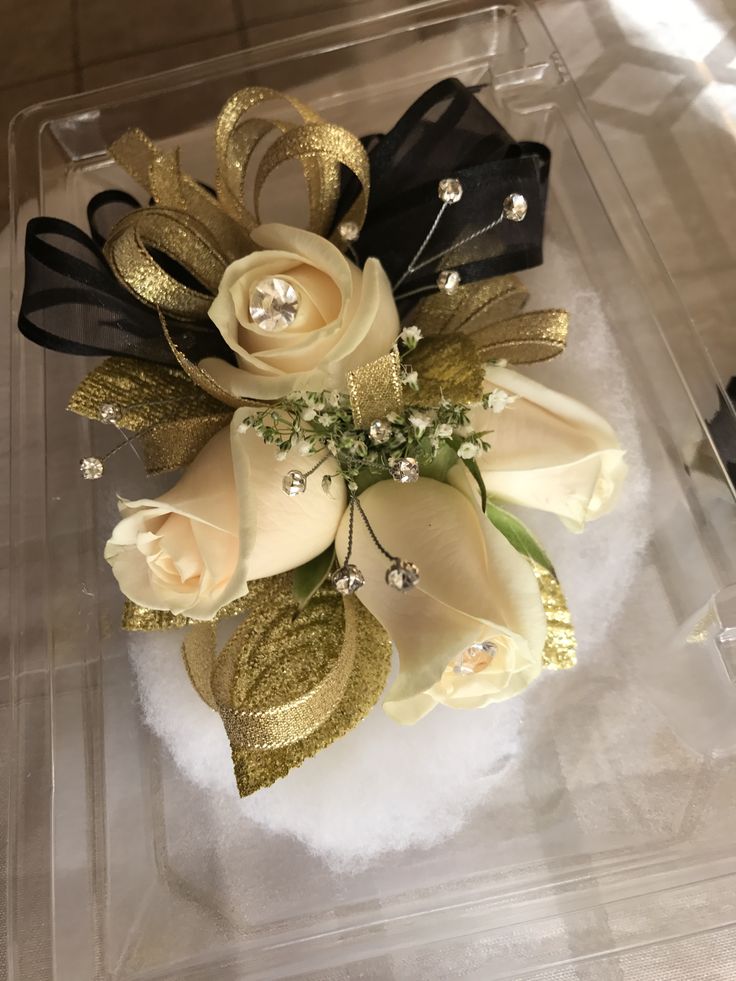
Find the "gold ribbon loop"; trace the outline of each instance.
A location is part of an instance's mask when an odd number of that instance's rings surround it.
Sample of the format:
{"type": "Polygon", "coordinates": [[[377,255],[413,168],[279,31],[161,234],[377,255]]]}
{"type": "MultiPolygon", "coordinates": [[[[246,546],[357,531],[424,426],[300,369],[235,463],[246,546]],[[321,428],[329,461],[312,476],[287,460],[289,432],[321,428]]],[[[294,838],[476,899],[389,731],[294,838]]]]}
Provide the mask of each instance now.
{"type": "Polygon", "coordinates": [[[190,215],[181,211],[156,207],[132,212],[115,225],[104,247],[104,253],[116,277],[139,299],[149,306],[157,307],[182,320],[200,320],[206,315],[228,262],[207,228],[190,215]],[[174,260],[191,274],[208,292],[185,286],[166,271],[151,254],[150,248],[158,250],[174,260]]]}
{"type": "MultiPolygon", "coordinates": [[[[341,186],[340,169],[344,165],[357,177],[361,191],[345,218],[362,226],[367,209],[370,175],[368,156],[360,140],[346,129],[327,122],[305,103],[266,87],[249,87],[234,94],[225,105],[216,122],[217,198],[181,169],[178,152],[162,152],[139,128],[128,131],[109,147],[114,158],[153,198],[157,207],[132,212],[115,225],[104,251],[118,280],[142,301],[180,319],[199,320],[205,317],[226,266],[254,249],[249,232],[262,221],[260,202],[266,181],[279,166],[293,160],[301,165],[307,185],[310,230],[325,236],[333,224],[341,186]],[[299,116],[301,124],[275,119],[258,118],[247,115],[256,106],[271,99],[286,102],[299,116]],[[193,275],[203,290],[181,284],[157,263],[150,253],[151,248],[162,251],[193,275]],[[252,181],[253,207],[245,205],[246,181],[252,181]],[[271,135],[276,137],[261,153],[262,145],[271,135]]],[[[336,245],[344,245],[336,233],[336,245]]]]}
{"type": "Polygon", "coordinates": [[[370,170],[367,154],[360,140],[347,130],[325,121],[321,116],[300,100],[266,87],[249,87],[234,94],[224,107],[218,118],[215,138],[218,161],[217,192],[224,208],[249,230],[262,221],[260,201],[265,183],[274,170],[288,160],[298,161],[304,172],[309,197],[310,231],[325,235],[333,221],[340,190],[340,164],[346,167],[358,178],[361,192],[346,218],[362,226],[367,208],[370,178],[370,170]],[[286,102],[301,117],[302,125],[281,120],[247,116],[253,108],[267,101],[286,102]],[[250,210],[245,204],[246,179],[260,144],[275,131],[280,134],[265,151],[256,169],[253,192],[254,203],[250,210]]]}
{"type": "Polygon", "coordinates": [[[176,344],[170,333],[163,311],[159,309],[159,316],[165,338],[178,364],[188,377],[196,386],[216,400],[233,408],[238,408],[244,406],[263,405],[268,403],[243,398],[233,395],[225,389],[204,369],[190,360],[176,344]]]}
{"type": "Polygon", "coordinates": [[[398,351],[394,348],[390,353],[379,358],[348,373],[347,382],[353,416],[357,428],[368,428],[373,421],[385,417],[389,412],[400,411],[404,404],[401,377],[401,365],[398,351]]]}

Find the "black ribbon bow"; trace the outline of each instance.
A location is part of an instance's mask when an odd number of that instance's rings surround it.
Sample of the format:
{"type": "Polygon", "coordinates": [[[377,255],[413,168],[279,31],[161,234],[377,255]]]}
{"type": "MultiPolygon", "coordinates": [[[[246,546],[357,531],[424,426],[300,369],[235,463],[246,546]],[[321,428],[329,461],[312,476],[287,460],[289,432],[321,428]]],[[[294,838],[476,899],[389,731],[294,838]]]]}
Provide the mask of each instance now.
{"type": "MultiPolygon", "coordinates": [[[[397,302],[402,313],[435,288],[439,271],[453,269],[460,273],[462,284],[541,265],[544,218],[551,156],[548,148],[538,143],[516,142],[470,90],[456,79],[447,79],[429,89],[417,99],[388,134],[367,141],[371,171],[371,189],[366,220],[354,247],[362,263],[370,256],[378,257],[396,289],[397,302]],[[445,210],[413,273],[405,274],[411,261],[423,243],[439,212],[438,183],[445,178],[459,179],[463,197],[445,210]],[[524,196],[528,209],[523,221],[502,220],[489,229],[502,212],[504,200],[513,192],[524,196]]],[[[358,193],[357,183],[350,181],[341,196],[337,214],[344,215],[358,193]]]]}

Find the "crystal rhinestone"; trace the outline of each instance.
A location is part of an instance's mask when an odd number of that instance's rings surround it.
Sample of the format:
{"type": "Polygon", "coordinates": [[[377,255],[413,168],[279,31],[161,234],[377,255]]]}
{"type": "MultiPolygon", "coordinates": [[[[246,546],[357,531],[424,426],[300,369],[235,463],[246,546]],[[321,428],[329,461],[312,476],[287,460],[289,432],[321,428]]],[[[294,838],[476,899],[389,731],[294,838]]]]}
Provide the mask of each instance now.
{"type": "Polygon", "coordinates": [[[363,575],[357,567],[351,564],[346,564],[331,574],[331,582],[336,591],[342,595],[350,595],[354,593],[364,585],[365,580],[363,575]]]}
{"type": "Polygon", "coordinates": [[[419,477],[419,467],[416,459],[409,457],[395,460],[389,462],[389,471],[391,476],[394,480],[403,484],[414,483],[419,477]]]}
{"type": "Polygon", "coordinates": [[[385,444],[391,437],[393,431],[389,422],[385,419],[380,418],[375,420],[370,424],[369,431],[369,436],[372,443],[378,445],[385,444]]]}
{"type": "Polygon", "coordinates": [[[453,204],[459,202],[463,193],[462,183],[457,178],[446,178],[441,180],[438,185],[438,195],[441,201],[448,204],[453,204]]]}
{"type": "Polygon", "coordinates": [[[497,645],[491,641],[483,641],[471,645],[457,656],[452,670],[456,674],[467,675],[477,673],[485,669],[490,663],[493,657],[497,652],[497,645]]]}
{"type": "Polygon", "coordinates": [[[436,281],[437,287],[441,290],[449,294],[453,294],[458,288],[461,282],[461,277],[459,272],[455,270],[444,270],[439,273],[436,281]]]}
{"type": "Polygon", "coordinates": [[[268,277],[258,282],[251,291],[249,302],[250,319],[262,330],[269,333],[281,332],[292,325],[298,313],[299,299],[297,291],[287,280],[276,277],[268,277]]]}
{"type": "Polygon", "coordinates": [[[418,583],[420,578],[418,568],[414,563],[401,560],[401,559],[393,560],[386,573],[386,581],[388,585],[400,591],[405,591],[411,589],[418,583]]]}
{"type": "Polygon", "coordinates": [[[349,243],[355,242],[358,238],[360,233],[360,229],[357,223],[352,221],[344,221],[339,224],[338,229],[339,234],[342,240],[349,243]]]}
{"type": "Polygon", "coordinates": [[[526,199],[522,194],[514,192],[510,194],[504,199],[502,207],[504,217],[508,220],[518,222],[523,221],[526,216],[528,208],[526,199]]]}
{"type": "Polygon", "coordinates": [[[282,487],[283,491],[287,496],[294,497],[305,492],[307,484],[305,474],[298,470],[290,470],[284,477],[282,481],[282,487]]]}
{"type": "Polygon", "coordinates": [[[111,403],[105,403],[100,406],[99,415],[100,421],[105,424],[116,424],[122,416],[122,413],[119,406],[111,403]]]}
{"type": "Polygon", "coordinates": [[[79,468],[84,479],[89,480],[95,480],[102,477],[104,470],[103,462],[98,457],[86,457],[81,460],[79,468]]]}

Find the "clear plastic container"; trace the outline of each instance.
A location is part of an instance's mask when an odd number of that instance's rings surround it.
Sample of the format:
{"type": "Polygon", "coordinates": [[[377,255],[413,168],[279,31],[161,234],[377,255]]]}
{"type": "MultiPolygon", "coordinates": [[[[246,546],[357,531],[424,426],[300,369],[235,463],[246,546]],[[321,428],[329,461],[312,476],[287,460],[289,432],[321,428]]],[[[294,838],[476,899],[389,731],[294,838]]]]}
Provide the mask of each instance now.
{"type": "MultiPolygon", "coordinates": [[[[338,876],[294,842],[255,831],[245,853],[223,857],[208,839],[205,805],[140,721],[123,636],[117,627],[120,597],[101,559],[99,542],[113,515],[109,499],[78,476],[78,460],[90,451],[91,426],[62,410],[70,391],[88,367],[82,360],[46,353],[15,336],[12,357],[12,500],[10,885],[8,910],[10,977],[43,981],[275,978],[521,978],[554,966],[614,958],[616,949],[644,947],[723,927],[736,919],[734,747],[719,724],[736,704],[736,689],[712,630],[688,646],[683,625],[736,578],[736,517],[730,490],[703,423],[720,403],[718,381],[541,20],[530,4],[448,0],[388,13],[370,12],[361,20],[140,81],[35,107],[16,117],[10,142],[14,243],[11,316],[16,319],[22,285],[23,229],[28,218],[45,212],[83,224],[86,202],[97,189],[124,184],[105,149],[128,126],[139,125],[158,143],[183,146],[187,168],[205,179],[211,166],[211,124],[224,100],[237,88],[254,83],[294,91],[332,119],[362,133],[384,130],[420,91],[449,74],[483,88],[480,95],[516,137],[544,141],[554,152],[548,227],[564,237],[615,326],[630,372],[655,501],[642,579],[607,638],[611,657],[628,656],[644,715],[660,712],[661,755],[649,748],[638,767],[640,730],[634,721],[624,751],[607,743],[607,713],[580,710],[580,738],[595,764],[585,779],[529,762],[525,800],[489,799],[462,831],[440,848],[400,853],[356,875],[338,876]],[[513,833],[489,834],[499,820],[513,833]],[[699,466],[692,467],[692,445],[699,443],[699,466]]],[[[129,463],[119,454],[109,485],[115,487],[129,463]]],[[[729,602],[717,606],[728,621],[729,602]]]]}

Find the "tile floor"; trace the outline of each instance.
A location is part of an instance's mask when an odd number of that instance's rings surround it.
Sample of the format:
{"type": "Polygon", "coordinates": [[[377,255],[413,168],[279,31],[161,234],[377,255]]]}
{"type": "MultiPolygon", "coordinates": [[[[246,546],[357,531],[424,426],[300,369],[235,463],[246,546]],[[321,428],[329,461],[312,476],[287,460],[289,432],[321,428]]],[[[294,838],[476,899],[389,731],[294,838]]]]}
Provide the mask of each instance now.
{"type": "Polygon", "coordinates": [[[6,140],[9,122],[18,111],[34,103],[143,76],[222,55],[284,34],[297,32],[314,23],[347,18],[350,7],[357,8],[356,0],[268,0],[268,4],[247,0],[207,0],[206,4],[183,0],[128,0],[124,3],[112,3],[107,0],[0,0],[0,223],[1,228],[7,215],[7,165],[6,140]]]}

